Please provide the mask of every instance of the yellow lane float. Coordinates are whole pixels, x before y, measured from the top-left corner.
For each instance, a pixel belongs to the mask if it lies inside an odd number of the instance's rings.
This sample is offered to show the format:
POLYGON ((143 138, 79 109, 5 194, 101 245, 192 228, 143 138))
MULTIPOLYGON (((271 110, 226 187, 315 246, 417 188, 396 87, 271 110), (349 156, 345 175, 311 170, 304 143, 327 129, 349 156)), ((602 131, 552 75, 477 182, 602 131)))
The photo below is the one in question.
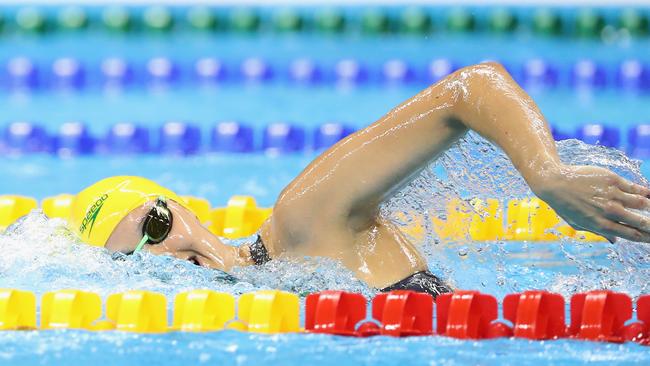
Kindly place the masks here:
MULTIPOLYGON (((548 204, 536 197, 520 199, 513 199, 506 202, 493 198, 464 200, 456 198, 449 201, 446 205, 446 213, 444 217, 434 217, 430 224, 438 237, 444 241, 461 241, 465 240, 482 241, 506 240, 511 241, 556 241, 566 237, 587 242, 605 242, 605 238, 589 232, 577 231, 568 226, 552 209, 548 204)), ((254 197, 237 195, 231 197, 225 207, 211 208, 209 201, 203 198, 191 196, 182 196, 186 204, 209 229, 216 235, 232 239, 242 238, 254 234, 272 213, 272 208, 258 207, 254 197)), ((33 198, 15 195, 0 196, 0 229, 4 229, 16 220, 37 207, 37 201, 33 198)), ((48 217, 66 218, 69 214, 73 195, 62 194, 43 199, 40 206, 48 217)), ((426 231, 424 222, 415 214, 411 223, 403 228, 406 233, 416 238, 422 238, 426 231)), ((400 217, 404 219, 406 214, 402 213, 400 217)))

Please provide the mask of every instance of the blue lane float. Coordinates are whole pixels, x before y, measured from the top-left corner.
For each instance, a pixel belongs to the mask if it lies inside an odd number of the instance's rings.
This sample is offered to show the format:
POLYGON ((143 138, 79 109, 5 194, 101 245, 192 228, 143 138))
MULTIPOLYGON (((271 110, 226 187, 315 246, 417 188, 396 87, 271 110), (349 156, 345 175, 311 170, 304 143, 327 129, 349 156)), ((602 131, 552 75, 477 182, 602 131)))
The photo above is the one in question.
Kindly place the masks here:
POLYGON ((148 129, 142 126, 127 122, 119 123, 111 127, 104 141, 100 148, 102 152, 106 152, 112 154, 133 154, 150 152, 150 138, 148 129))
POLYGON ((606 126, 599 124, 588 124, 580 127, 576 130, 575 137, 576 138, 589 144, 597 145, 601 145, 609 147, 615 147, 619 146, 620 135, 619 130, 613 127, 606 126))
POLYGON ((50 74, 52 86, 56 88, 73 89, 79 89, 83 87, 86 81, 86 70, 79 60, 72 58, 59 58, 52 63, 51 68, 51 74, 50 74))
POLYGON ((569 134, 559 129, 552 125, 550 127, 553 138, 557 141, 564 140, 572 138, 573 137, 569 134))
MULTIPOLYGON (((86 155, 95 153, 104 154, 140 154, 144 153, 182 155, 213 152, 220 153, 246 153, 265 152, 271 154, 285 154, 315 151, 326 149, 355 131, 353 127, 341 122, 328 122, 308 130, 297 124, 282 122, 270 124, 259 130, 239 121, 224 121, 215 124, 205 131, 196 124, 190 122, 176 121, 168 122, 152 129, 142 124, 123 122, 113 125, 104 136, 93 135, 86 124, 79 122, 70 122, 60 125, 58 130, 50 133, 38 124, 18 121, 5 126, 0 137, 0 153, 7 154, 42 153, 53 153, 64 156, 86 155)), ((551 132, 556 140, 575 138, 591 144, 617 148, 626 150, 630 156, 643 159, 650 158, 650 124, 641 124, 624 131, 614 126, 596 123, 583 124, 573 131, 561 130, 551 125, 551 132)))
POLYGON ((224 64, 220 59, 212 57, 205 57, 201 58, 194 63, 194 72, 193 74, 197 80, 201 83, 208 83, 210 84, 223 82, 226 78, 227 74, 224 64))
POLYGON ((336 63, 334 72, 337 83, 348 84, 356 84, 361 83, 367 81, 368 77, 368 71, 365 65, 363 65, 360 61, 353 59, 345 59, 336 63))
POLYGON ((289 80, 299 83, 304 84, 314 84, 322 81, 323 77, 321 68, 312 60, 307 58, 300 58, 302 59, 297 59, 291 62, 289 67, 288 74, 289 80))
POLYGON ((618 86, 624 89, 641 90, 648 89, 650 86, 650 71, 647 65, 639 60, 634 59, 632 60, 626 60, 619 65, 617 72, 617 80, 618 86))
POLYGON ((415 81, 416 77, 415 73, 413 69, 406 61, 398 59, 390 60, 383 64, 381 73, 382 79, 386 82, 390 84, 404 84, 409 83, 415 81))
POLYGON ((604 68, 596 62, 592 60, 581 60, 574 64, 571 70, 570 77, 570 81, 571 85, 577 88, 603 88, 606 84, 606 73, 604 68))
POLYGON ((650 124, 641 124, 643 125, 638 125, 629 129, 628 134, 628 141, 630 146, 629 153, 634 157, 640 159, 650 159, 650 124))
MULTIPOLYGON (((225 60, 210 56, 182 62, 170 57, 160 56, 138 62, 118 57, 109 57, 92 64, 73 58, 65 57, 49 62, 38 62, 26 57, 9 58, 4 64, 0 81, 3 87, 10 90, 24 90, 44 88, 65 88, 70 90, 101 86, 116 86, 171 85, 182 81, 196 84, 290 82, 313 85, 330 84, 334 83, 351 85, 370 84, 377 85, 384 84, 409 85, 415 82, 424 85, 438 81, 464 65, 446 58, 439 58, 424 62, 402 59, 393 59, 380 63, 367 63, 363 60, 351 58, 343 59, 330 63, 301 57, 279 64, 257 57, 249 57, 239 61, 225 60)), ((560 64, 538 57, 517 63, 502 61, 515 78, 525 86, 560 87, 586 89, 610 87, 627 90, 646 91, 650 88, 650 67, 644 60, 628 59, 606 64, 590 59, 560 64)))
POLYGON ((26 57, 16 57, 9 60, 5 66, 5 70, 3 74, 4 83, 8 88, 21 90, 26 89, 31 89, 37 87, 39 82, 39 72, 38 68, 32 60, 26 57))
POLYGON ((134 80, 134 73, 133 66, 127 61, 122 58, 114 57, 102 60, 100 67, 100 74, 105 86, 112 87, 122 87, 131 84, 134 80))
POLYGON ((235 121, 220 122, 213 128, 211 137, 210 150, 214 152, 235 153, 248 153, 254 151, 253 129, 250 127, 235 121))
POLYGON ((333 145, 350 134, 355 130, 348 126, 338 123, 327 123, 320 126, 315 130, 314 135, 314 149, 318 150, 327 148, 333 145))
POLYGON ((1 152, 2 151, 9 154, 24 153, 32 153, 49 152, 49 138, 44 128, 29 122, 15 122, 8 125, 4 130, 1 152))
POLYGON ((91 154, 95 151, 96 139, 92 137, 88 129, 85 124, 78 122, 70 122, 62 124, 57 135, 54 139, 54 151, 61 156, 86 155, 91 154))
POLYGON ((149 60, 146 64, 147 79, 149 83, 154 85, 165 84, 170 84, 178 81, 180 77, 180 67, 176 62, 166 57, 157 57, 149 60))
POLYGON ((163 154, 182 155, 187 155, 197 153, 201 147, 201 133, 199 127, 187 123, 179 122, 168 122, 159 128, 159 144, 158 151, 163 154))
POLYGON ((532 86, 553 87, 558 85, 558 72, 557 67, 542 59, 536 58, 524 62, 521 73, 522 75, 522 83, 526 86, 532 86))
POLYGON ((240 70, 240 77, 247 82, 263 82, 271 80, 274 75, 273 71, 271 67, 266 60, 260 59, 262 58, 253 57, 245 60, 241 63, 240 70))
POLYGON ((444 58, 440 58, 431 61, 427 67, 427 71, 426 74, 428 78, 428 82, 434 83, 447 76, 459 68, 459 64, 456 63, 449 59, 444 58))
POLYGON ((303 128, 286 123, 275 123, 266 127, 264 131, 262 148, 266 152, 272 154, 278 154, 293 153, 303 151, 305 147, 305 132, 303 128))

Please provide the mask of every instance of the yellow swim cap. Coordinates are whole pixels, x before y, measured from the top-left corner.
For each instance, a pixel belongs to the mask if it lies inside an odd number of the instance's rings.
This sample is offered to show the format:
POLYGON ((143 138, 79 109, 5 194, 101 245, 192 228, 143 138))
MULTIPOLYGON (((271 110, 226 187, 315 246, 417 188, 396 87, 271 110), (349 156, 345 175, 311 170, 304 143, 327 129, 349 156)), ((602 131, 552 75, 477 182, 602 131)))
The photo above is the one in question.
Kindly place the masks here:
POLYGON ((173 192, 145 178, 133 176, 115 176, 98 181, 77 194, 73 201, 68 223, 69 228, 78 235, 81 240, 90 245, 103 247, 119 222, 133 210, 149 201, 155 200, 162 195, 176 202, 184 207, 188 208, 186 202, 173 192))

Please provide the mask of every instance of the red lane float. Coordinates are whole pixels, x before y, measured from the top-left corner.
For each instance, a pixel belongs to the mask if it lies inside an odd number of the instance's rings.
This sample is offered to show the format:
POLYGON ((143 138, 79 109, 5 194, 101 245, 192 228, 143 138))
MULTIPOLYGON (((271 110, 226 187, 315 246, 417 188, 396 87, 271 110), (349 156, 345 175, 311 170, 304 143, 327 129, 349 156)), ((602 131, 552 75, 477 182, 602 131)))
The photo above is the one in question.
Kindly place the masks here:
POLYGON ((400 337, 404 336, 427 335, 433 334, 433 311, 434 301, 431 295, 409 291, 395 291, 376 295, 372 301, 372 316, 373 320, 365 321, 366 317, 366 299, 360 294, 351 293, 340 291, 326 291, 309 295, 306 300, 305 328, 307 332, 366 337, 378 335, 384 335, 400 337), (359 327, 355 329, 358 323, 359 327))
POLYGON ((643 295, 637 301, 637 316, 638 322, 630 324, 624 335, 625 339, 637 342, 646 345, 650 345, 650 295, 643 295))
POLYGON ((439 295, 436 300, 437 310, 437 330, 438 334, 461 339, 483 339, 512 336, 512 331, 507 325, 496 321, 498 316, 498 305, 495 297, 475 291, 455 291, 457 292, 439 295))
POLYGON ((629 322, 632 317, 632 300, 628 295, 609 291, 594 291, 573 295, 570 305, 571 323, 567 327, 565 319, 565 299, 559 294, 543 291, 528 291, 507 295, 503 301, 503 318, 513 324, 512 328, 498 320, 498 305, 496 297, 476 291, 459 291, 438 296, 435 300, 429 295, 410 291, 394 291, 376 295, 372 301, 372 319, 366 319, 366 299, 360 294, 337 291, 325 291, 309 295, 306 300, 305 330, 309 332, 362 337, 381 335, 400 337, 411 336, 422 336, 436 334, 461 339, 486 339, 502 337, 511 337, 540 340, 567 338, 614 342, 634 341, 641 344, 650 345, 650 295, 641 296, 637 302, 637 321, 629 322), (436 333, 433 328, 433 312, 434 302, 436 307, 436 333))
POLYGON ((632 300, 628 295, 621 293, 617 293, 610 291, 591 291, 589 292, 572 295, 570 308, 571 314, 571 322, 568 329, 568 334, 574 338, 598 341, 620 342, 624 342, 623 334, 625 322, 632 317, 632 300))
POLYGON ((391 291, 391 292, 379 294, 374 297, 372 301, 372 317, 381 324, 380 333, 382 335, 399 336, 423 336, 433 334, 433 313, 434 301, 432 295, 410 291, 391 291))
POLYGON ((357 334, 355 328, 356 324, 366 318, 366 298, 360 294, 341 291, 324 291, 322 292, 308 295, 306 299, 305 330, 309 332, 352 336, 357 334))
POLYGON ((503 317, 513 323, 513 337, 524 338, 535 340, 542 340, 560 338, 566 336, 565 313, 565 303, 564 299, 561 295, 552 293, 545 291, 524 291, 526 292, 515 294, 510 294, 505 297, 503 301, 503 317))

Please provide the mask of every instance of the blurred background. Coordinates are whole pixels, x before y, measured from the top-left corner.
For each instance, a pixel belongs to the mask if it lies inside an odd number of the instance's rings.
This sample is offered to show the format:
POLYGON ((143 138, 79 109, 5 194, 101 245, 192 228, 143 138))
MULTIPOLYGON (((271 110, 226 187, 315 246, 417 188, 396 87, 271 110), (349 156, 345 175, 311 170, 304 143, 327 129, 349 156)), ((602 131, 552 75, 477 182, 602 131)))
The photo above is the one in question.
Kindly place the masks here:
POLYGON ((253 195, 261 205, 271 205, 279 192, 316 154, 356 129, 366 126, 400 102, 460 67, 492 59, 503 63, 519 83, 533 96, 551 123, 557 139, 577 138, 589 143, 615 147, 641 160, 650 158, 650 64, 649 3, 645 1, 571 1, 367 1, 118 1, 4 1, 0 7, 0 144, 1 194, 25 194, 39 199, 61 193, 74 193, 99 178, 117 174, 135 174, 150 177, 182 193, 205 197, 214 205, 222 205, 234 194, 253 195))

